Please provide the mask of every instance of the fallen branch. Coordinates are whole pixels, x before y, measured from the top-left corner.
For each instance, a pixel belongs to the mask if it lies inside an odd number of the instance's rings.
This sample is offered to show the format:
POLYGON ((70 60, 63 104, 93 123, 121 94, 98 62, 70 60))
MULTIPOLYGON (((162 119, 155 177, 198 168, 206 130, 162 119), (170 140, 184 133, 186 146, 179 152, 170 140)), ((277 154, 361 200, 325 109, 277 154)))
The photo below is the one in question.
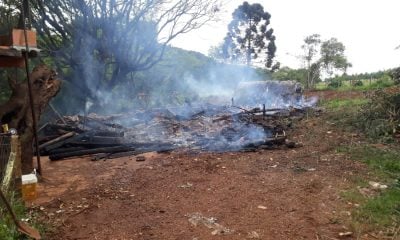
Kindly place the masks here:
POLYGON ((59 142, 74 136, 75 135, 77 134, 74 132, 69 132, 61 136, 47 142, 40 145, 39 144, 39 148, 40 150, 47 146, 51 145, 55 143, 59 142))

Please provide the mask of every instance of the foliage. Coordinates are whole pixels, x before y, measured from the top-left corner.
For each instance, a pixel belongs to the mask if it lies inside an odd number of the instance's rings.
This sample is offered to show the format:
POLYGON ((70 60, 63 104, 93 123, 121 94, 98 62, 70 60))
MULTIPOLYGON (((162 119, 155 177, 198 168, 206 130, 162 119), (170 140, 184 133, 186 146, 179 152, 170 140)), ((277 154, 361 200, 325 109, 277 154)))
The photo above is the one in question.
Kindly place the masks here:
POLYGON ((19 19, 20 16, 18 7, 17 7, 20 3, 20 1, 12 0, 4 0, 0 2, 0 19, 2 24, 0 24, 0 34, 8 34, 12 28, 18 25, 19 19))
POLYGON ((317 59, 321 42, 320 35, 318 34, 314 34, 309 36, 308 36, 304 39, 304 43, 301 48, 303 49, 304 53, 305 54, 301 56, 305 62, 305 64, 307 72, 307 78, 305 82, 305 86, 307 89, 312 88, 314 87, 317 80, 320 76, 320 63, 318 59, 317 59))
POLYGON ((320 61, 326 72, 330 77, 333 74, 336 69, 345 73, 348 70, 346 69, 352 65, 348 62, 346 57, 344 53, 345 49, 345 46, 335 38, 332 38, 328 40, 321 43, 321 59, 320 61))
MULTIPOLYGON (((335 37, 322 42, 320 34, 313 34, 304 38, 302 47, 303 54, 299 56, 302 61, 306 73, 304 77, 300 80, 304 85, 306 89, 315 88, 318 82, 320 82, 324 72, 330 76, 334 73, 342 72, 342 77, 346 76, 347 68, 351 66, 344 53, 345 47, 343 43, 339 42, 335 37)), ((337 88, 341 86, 341 81, 334 81, 328 85, 331 88, 337 88)), ((328 79, 329 82, 332 79, 328 79)))
POLYGON ((342 78, 343 80, 354 81, 360 80, 363 81, 388 78, 386 77, 389 76, 389 72, 392 70, 387 70, 385 71, 380 71, 368 73, 353 74, 349 75, 347 74, 344 76, 334 76, 336 77, 325 79, 328 81, 329 81, 336 78, 342 78))
POLYGON ((389 139, 400 130, 400 93, 393 93, 387 92, 383 90, 377 90, 372 94, 370 104, 365 106, 361 111, 359 116, 360 118, 359 124, 362 129, 366 132, 368 136, 377 139, 389 139))
MULTIPOLYGON (((353 160, 360 160, 369 166, 374 171, 374 175, 380 179, 379 181, 389 185, 390 188, 372 197, 361 195, 359 191, 349 191, 344 194, 345 198, 355 203, 360 204, 360 207, 355 210, 353 214, 354 225, 363 226, 367 225, 382 229, 382 227, 390 227, 393 222, 400 223, 400 216, 399 212, 400 204, 400 155, 397 149, 390 150, 380 149, 368 145, 363 147, 347 148, 341 149, 349 154, 353 160)), ((364 185, 368 186, 368 182, 364 185)), ((364 228, 364 230, 371 230, 364 228)))
POLYGON ((40 44, 47 56, 55 60, 54 62, 62 72, 62 78, 69 82, 71 87, 75 89, 75 97, 85 103, 87 98, 96 103, 104 97, 101 93, 112 91, 132 80, 132 75, 140 71, 150 69, 161 60, 169 43, 178 36, 200 27, 212 19, 218 11, 214 0, 203 0, 155 1, 151 0, 139 1, 120 0, 116 1, 100 0, 84 0, 80 1, 70 0, 56 0, 52 1, 36 1, 32 3, 33 23, 40 37, 40 44))
POLYGON ((355 98, 351 99, 336 99, 325 102, 323 102, 323 106, 331 110, 335 109, 352 108, 353 108, 364 105, 364 104, 368 103, 368 100, 364 98, 355 98))
MULTIPOLYGON (((4 240, 25 239, 21 235, 17 230, 13 221, 11 217, 5 208, 0 208, 0 215, 2 216, 0 219, 0 239, 4 240)), ((8 197, 9 200, 16 215, 18 219, 26 218, 28 217, 27 212, 27 211, 23 202, 20 198, 18 198, 14 192, 11 192, 8 197)), ((29 224, 33 226, 39 230, 40 232, 44 231, 44 226, 39 224, 35 222, 29 222, 29 224)))
POLYGON ((326 79, 325 82, 320 82, 322 83, 315 85, 318 90, 330 89, 329 84, 330 82, 341 81, 342 85, 338 88, 334 89, 341 91, 356 90, 363 91, 370 90, 374 90, 388 87, 392 86, 394 83, 389 76, 389 70, 387 71, 382 71, 370 73, 357 74, 351 75, 347 75, 347 74, 339 76, 335 76, 334 78, 326 79))
POLYGON ((248 65, 250 65, 252 61, 261 57, 263 62, 267 68, 276 69, 276 66, 273 66, 273 60, 275 56, 276 49, 274 32, 272 28, 268 28, 270 21, 271 15, 265 11, 262 5, 258 3, 250 4, 246 1, 236 9, 233 14, 233 19, 228 26, 228 33, 224 40, 222 47, 222 54, 225 59, 230 59, 234 61, 244 62, 248 65))
POLYGON ((328 83, 328 87, 333 88, 338 88, 342 86, 342 81, 339 79, 335 79, 333 80, 332 80, 328 83))
POLYGON ((273 79, 276 80, 294 80, 304 84, 306 79, 307 71, 306 69, 292 69, 288 67, 282 67, 277 71, 272 74, 273 79))
POLYGON ((400 67, 393 69, 389 71, 389 74, 392 79, 393 80, 395 84, 400 84, 400 67))
POLYGON ((352 85, 356 87, 360 87, 364 85, 363 81, 359 80, 357 80, 353 82, 352 85))
POLYGON ((8 81, 6 81, 7 77, 7 72, 3 70, 0 70, 0 105, 3 103, 7 101, 10 96, 11 92, 8 83, 8 81))
MULTIPOLYGON (((400 216, 399 212, 400 206, 400 156, 398 148, 389 145, 387 148, 383 147, 374 147, 374 145, 369 145, 364 142, 360 145, 356 144, 341 146, 338 151, 347 153, 353 160, 361 161, 367 165, 372 170, 368 175, 370 180, 379 182, 388 185, 388 189, 378 192, 372 196, 368 196, 361 194, 359 188, 365 187, 369 187, 368 180, 362 179, 357 179, 357 188, 352 188, 344 192, 342 196, 349 202, 360 205, 352 211, 352 224, 355 231, 361 233, 372 230, 389 228, 394 224, 399 224, 400 220, 400 216)), ((365 98, 358 99, 341 99, 331 100, 322 104, 328 108, 326 118, 332 121, 342 129, 346 129, 353 132, 360 129, 359 124, 365 121, 363 117, 364 112, 359 110, 371 107, 370 111, 373 111, 375 103, 369 99, 365 98)), ((370 129, 360 128, 364 133, 369 134, 370 129)), ((374 128, 375 126, 369 127, 374 128)))
POLYGON ((327 108, 333 110, 327 115, 331 120, 337 123, 344 128, 350 127, 352 131, 359 131, 365 134, 369 138, 374 141, 385 142, 390 142, 394 140, 393 137, 399 133, 400 127, 400 93, 395 90, 393 94, 387 89, 377 89, 368 98, 345 100, 333 100, 321 103, 327 108))
POLYGON ((384 77, 387 73, 387 71, 376 71, 378 72, 365 73, 357 74, 347 75, 346 79, 347 78, 349 80, 363 80, 376 79, 380 79, 384 77))

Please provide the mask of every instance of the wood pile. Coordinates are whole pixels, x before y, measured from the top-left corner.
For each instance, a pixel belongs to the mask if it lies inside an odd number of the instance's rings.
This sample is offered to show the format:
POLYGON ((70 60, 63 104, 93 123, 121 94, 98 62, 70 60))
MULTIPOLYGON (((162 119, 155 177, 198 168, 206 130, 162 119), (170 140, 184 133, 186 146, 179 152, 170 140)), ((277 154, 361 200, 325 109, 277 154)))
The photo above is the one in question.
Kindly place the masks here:
POLYGON ((136 111, 123 114, 104 116, 93 114, 86 116, 65 116, 54 122, 47 123, 41 128, 40 149, 42 155, 49 155, 51 160, 59 160, 77 156, 92 155, 94 160, 133 155, 153 151, 165 152, 184 147, 192 149, 207 151, 254 151, 261 148, 266 149, 287 143, 285 131, 290 128, 292 120, 302 118, 305 113, 305 109, 243 109, 239 107, 225 107, 208 105, 198 108, 194 107, 182 109, 156 109, 141 111, 136 111))

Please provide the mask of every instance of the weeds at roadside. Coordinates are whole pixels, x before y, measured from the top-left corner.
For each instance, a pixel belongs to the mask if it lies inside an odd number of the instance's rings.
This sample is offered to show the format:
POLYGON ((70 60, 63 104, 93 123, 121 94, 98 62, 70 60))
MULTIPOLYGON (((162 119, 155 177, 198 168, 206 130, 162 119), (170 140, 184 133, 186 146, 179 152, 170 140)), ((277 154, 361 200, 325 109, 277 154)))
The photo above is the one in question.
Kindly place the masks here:
POLYGON ((320 102, 320 105, 327 109, 327 118, 331 121, 341 126, 345 129, 355 132, 362 133, 371 140, 369 141, 389 143, 395 141, 396 135, 400 138, 400 92, 396 91, 392 92, 384 90, 370 91, 368 98, 338 99, 320 102))
POLYGON ((362 98, 357 98, 353 99, 336 99, 320 103, 323 105, 323 106, 330 110, 331 110, 342 108, 347 108, 351 107, 351 108, 360 106, 365 104, 368 103, 368 99, 362 98))
MULTIPOLYGON (((391 237, 388 239, 400 239, 400 232, 396 230, 400 224, 400 149, 398 145, 376 145, 363 143, 363 146, 357 144, 350 146, 340 146, 336 151, 346 153, 351 159, 365 163, 370 168, 369 179, 360 179, 352 181, 356 187, 346 191, 341 194, 346 201, 353 203, 356 207, 352 213, 352 220, 351 224, 355 232, 360 233, 371 232, 382 230, 384 235, 391 237), (388 189, 374 190, 372 195, 367 195, 360 190, 364 188, 371 188, 369 181, 375 181, 388 186, 388 189)), ((367 137, 363 141, 372 143, 393 141, 393 131, 399 123, 398 117, 400 102, 400 96, 398 93, 392 94, 387 94, 383 91, 377 91, 371 98, 338 100, 331 100, 320 104, 327 109, 326 116, 327 121, 333 122, 337 126, 344 130, 363 135, 367 137), (391 109, 390 113, 386 112, 391 109)))
POLYGON ((388 186, 388 189, 377 190, 375 196, 365 196, 358 189, 368 187, 368 180, 356 183, 358 188, 351 189, 342 193, 342 197, 349 201, 360 206, 353 211, 352 218, 353 219, 352 226, 358 231, 370 231, 378 229, 387 229, 392 226, 400 224, 400 151, 392 149, 379 149, 369 145, 350 148, 341 147, 339 151, 348 153, 352 159, 364 162, 371 169, 373 180, 382 182, 388 186))
POLYGON ((316 85, 316 90, 326 90, 347 91, 364 91, 375 90, 384 88, 392 86, 396 84, 393 80, 387 79, 376 79, 372 80, 367 79, 363 80, 359 80, 358 83, 362 83, 363 84, 359 84, 351 85, 350 81, 341 81, 341 84, 335 86, 338 86, 336 87, 329 86, 329 84, 325 82, 322 82, 316 85))
MULTIPOLYGON (((2 203, 0 210, 0 240, 4 240, 27 239, 18 232, 16 227, 10 215, 2 203)), ((15 193, 11 192, 8 196, 9 201, 18 219, 29 219, 29 224, 37 229, 41 232, 45 232, 46 228, 45 226, 37 223, 29 216, 29 214, 22 201, 15 193)))

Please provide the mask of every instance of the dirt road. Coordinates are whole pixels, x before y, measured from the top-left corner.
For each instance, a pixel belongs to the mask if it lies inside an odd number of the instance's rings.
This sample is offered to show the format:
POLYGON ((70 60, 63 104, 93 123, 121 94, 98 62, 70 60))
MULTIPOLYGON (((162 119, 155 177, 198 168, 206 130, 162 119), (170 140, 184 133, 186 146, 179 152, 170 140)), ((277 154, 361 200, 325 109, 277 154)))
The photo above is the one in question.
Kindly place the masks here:
MULTIPOLYGON (((45 161, 44 168, 45 180, 40 184, 39 197, 33 204, 41 217, 51 228, 46 239, 192 239, 339 239, 339 233, 352 231, 346 223, 353 206, 341 198, 341 191, 350 186, 350 180, 364 171, 364 167, 359 163, 350 160, 345 156, 336 152, 337 146, 349 143, 351 137, 320 117, 311 117, 296 125, 293 131, 289 134, 294 141, 302 143, 303 147, 291 149, 285 148, 247 153, 204 153, 191 150, 182 150, 167 154, 147 153, 145 162, 137 162, 135 157, 92 162, 89 158, 83 158, 53 162, 45 161)), ((356 239, 355 234, 344 239, 356 239)))

